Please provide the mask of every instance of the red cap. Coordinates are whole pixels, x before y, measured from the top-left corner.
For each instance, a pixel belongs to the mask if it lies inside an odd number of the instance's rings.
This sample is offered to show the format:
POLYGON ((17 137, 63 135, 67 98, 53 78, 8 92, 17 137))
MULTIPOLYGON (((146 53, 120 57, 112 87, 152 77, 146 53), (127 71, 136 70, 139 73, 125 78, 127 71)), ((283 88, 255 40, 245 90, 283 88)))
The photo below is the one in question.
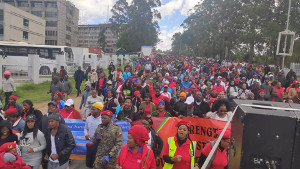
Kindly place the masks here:
POLYGON ((129 67, 128 67, 124 70, 129 70, 129 67))
POLYGON ((195 81, 197 79, 193 78, 192 77, 191 81, 195 81))
POLYGON ((265 89, 260 89, 258 92, 258 93, 263 92, 265 93, 266 92, 265 89))
MULTIPOLYGON (((230 139, 231 133, 231 131, 230 130, 226 130, 222 138, 223 139, 230 139)), ((218 136, 220 136, 221 133, 223 129, 221 129, 217 131, 218 136)))
POLYGON ((102 115, 104 115, 111 116, 112 118, 113 114, 111 111, 107 110, 106 111, 102 111, 101 114, 102 115))
POLYGON ((185 120, 182 120, 178 122, 177 127, 182 126, 180 125, 185 125, 189 127, 190 126, 190 122, 185 120))
POLYGON ((8 75, 11 76, 11 72, 7 71, 6 72, 5 70, 4 75, 8 75))
POLYGON ((170 76, 167 78, 170 80, 174 79, 170 76))
POLYGON ((16 143, 12 142, 10 142, 3 144, 0 148, 0 153, 5 152, 7 152, 13 149, 14 148, 16 148, 16 143))
POLYGON ((164 88, 168 88, 170 86, 167 85, 163 85, 164 88))
POLYGON ((16 102, 18 100, 16 96, 15 95, 12 95, 8 97, 11 98, 15 100, 16 102))
POLYGON ((134 95, 140 94, 140 91, 136 91, 135 90, 134 95))
POLYGON ((57 91, 55 94, 59 95, 57 96, 61 98, 63 97, 63 94, 61 92, 57 91))
POLYGON ((163 79, 163 77, 161 76, 159 76, 159 79, 163 79))
POLYGON ((296 79, 295 81, 294 79, 293 84, 299 84, 299 83, 296 79))
POLYGON ((17 113, 17 109, 15 108, 10 108, 5 111, 5 115, 8 115, 6 116, 12 115, 17 113))

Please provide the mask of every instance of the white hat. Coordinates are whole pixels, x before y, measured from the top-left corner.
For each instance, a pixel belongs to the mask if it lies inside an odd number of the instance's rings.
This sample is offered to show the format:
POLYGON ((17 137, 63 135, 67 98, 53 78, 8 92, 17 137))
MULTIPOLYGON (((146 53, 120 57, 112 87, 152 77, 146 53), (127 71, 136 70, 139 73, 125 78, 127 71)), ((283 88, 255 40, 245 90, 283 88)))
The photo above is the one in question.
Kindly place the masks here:
POLYGON ((185 103, 188 104, 192 104, 194 102, 194 98, 191 96, 190 96, 186 99, 185 103))
POLYGON ((69 106, 74 105, 74 101, 72 99, 68 99, 65 103, 66 106, 69 106))
POLYGON ((112 81, 110 80, 106 82, 108 83, 106 84, 108 84, 112 85, 112 81))

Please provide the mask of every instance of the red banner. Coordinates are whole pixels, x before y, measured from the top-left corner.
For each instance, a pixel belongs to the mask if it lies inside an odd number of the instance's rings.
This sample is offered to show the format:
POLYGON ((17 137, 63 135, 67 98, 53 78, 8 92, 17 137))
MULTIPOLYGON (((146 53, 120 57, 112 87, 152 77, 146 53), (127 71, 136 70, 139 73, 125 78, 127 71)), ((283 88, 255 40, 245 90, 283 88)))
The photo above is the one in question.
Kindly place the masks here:
MULTIPOLYGON (((189 117, 189 118, 186 117, 182 120, 186 120, 191 122, 190 131, 190 137, 192 141, 196 141, 196 157, 199 157, 204 146, 207 141, 212 141, 216 139, 215 134, 216 136, 216 132, 220 129, 223 129, 226 123, 226 122, 216 120, 200 118, 189 117)), ((164 142, 164 146, 166 146, 168 138, 176 135, 177 133, 177 124, 181 119, 175 117, 169 118, 164 118, 152 117, 153 123, 153 127, 157 132, 164 142)), ((161 163, 157 164, 158 168, 162 168, 163 163, 162 156, 165 152, 162 152, 160 162, 161 163)), ((141 124, 141 120, 137 121, 132 124, 141 124)), ((227 128, 231 130, 231 125, 227 128)))

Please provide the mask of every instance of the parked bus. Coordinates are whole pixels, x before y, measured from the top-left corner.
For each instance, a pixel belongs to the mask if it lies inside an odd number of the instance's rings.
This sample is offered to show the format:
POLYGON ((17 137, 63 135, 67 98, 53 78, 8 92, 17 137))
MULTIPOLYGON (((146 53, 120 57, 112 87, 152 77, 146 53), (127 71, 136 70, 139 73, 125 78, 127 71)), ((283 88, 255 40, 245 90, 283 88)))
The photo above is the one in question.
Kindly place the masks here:
POLYGON ((66 46, 61 46, 39 45, 33 45, 22 42, 12 42, 0 41, 0 48, 3 52, 5 56, 4 55, 3 65, 5 70, 8 70, 14 73, 23 72, 28 72, 28 54, 34 54, 39 55, 40 60, 39 71, 40 75, 50 75, 54 67, 65 66, 67 70, 69 66, 70 67, 74 67, 75 63, 74 60, 74 56, 71 48, 66 46))

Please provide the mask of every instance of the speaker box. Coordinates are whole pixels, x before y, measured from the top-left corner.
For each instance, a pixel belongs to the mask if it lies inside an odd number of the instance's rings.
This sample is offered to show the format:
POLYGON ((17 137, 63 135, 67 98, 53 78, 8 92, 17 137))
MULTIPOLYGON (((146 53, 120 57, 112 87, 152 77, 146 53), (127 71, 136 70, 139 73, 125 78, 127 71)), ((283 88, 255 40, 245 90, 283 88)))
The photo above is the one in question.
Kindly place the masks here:
POLYGON ((292 107, 287 103, 270 102, 266 102, 251 100, 234 100, 234 104, 239 106, 233 118, 231 125, 231 135, 234 141, 229 158, 229 169, 291 169, 295 143, 298 123, 297 112, 292 110, 286 110, 292 107), (268 108, 258 108, 257 105, 262 106, 271 106, 268 108), (282 110, 277 109, 275 107, 286 108, 282 110), (250 105, 249 107, 242 104, 250 105))

